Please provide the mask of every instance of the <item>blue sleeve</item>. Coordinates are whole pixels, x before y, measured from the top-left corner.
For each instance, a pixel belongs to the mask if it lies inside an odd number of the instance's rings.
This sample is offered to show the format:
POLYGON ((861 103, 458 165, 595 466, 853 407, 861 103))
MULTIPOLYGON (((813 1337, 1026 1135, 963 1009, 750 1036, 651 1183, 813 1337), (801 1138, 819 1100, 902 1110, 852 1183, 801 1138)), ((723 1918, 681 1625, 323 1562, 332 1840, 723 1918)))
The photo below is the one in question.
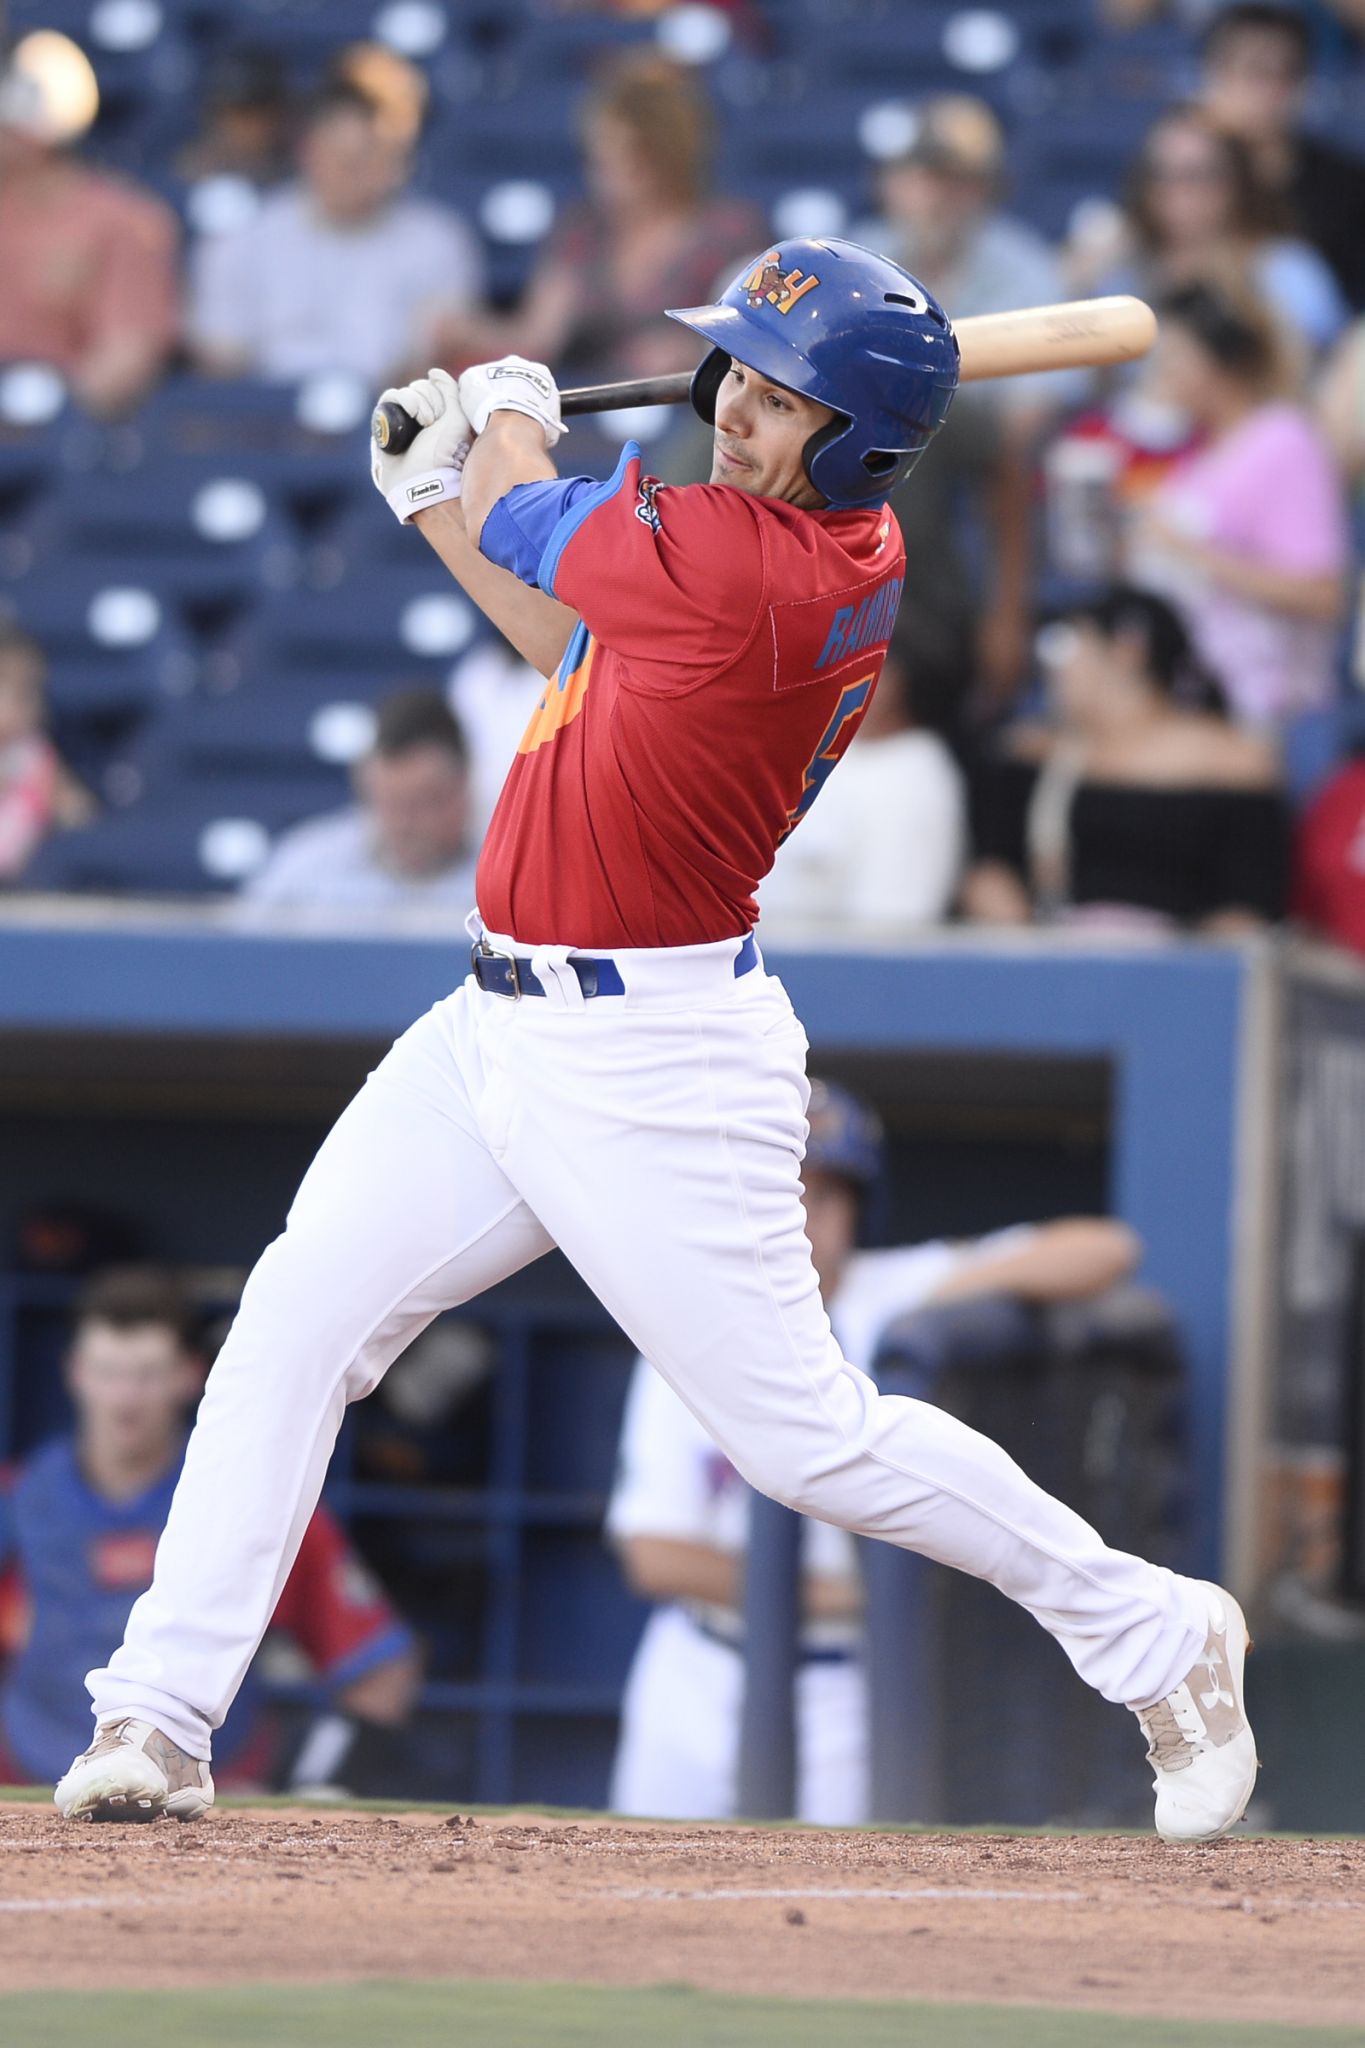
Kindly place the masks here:
POLYGON ((528 585, 541 588, 538 571, 548 542, 564 518, 588 496, 595 500, 602 487, 592 478, 581 477, 568 479, 555 478, 516 485, 502 496, 487 515, 480 536, 479 551, 494 564, 511 572, 528 585))

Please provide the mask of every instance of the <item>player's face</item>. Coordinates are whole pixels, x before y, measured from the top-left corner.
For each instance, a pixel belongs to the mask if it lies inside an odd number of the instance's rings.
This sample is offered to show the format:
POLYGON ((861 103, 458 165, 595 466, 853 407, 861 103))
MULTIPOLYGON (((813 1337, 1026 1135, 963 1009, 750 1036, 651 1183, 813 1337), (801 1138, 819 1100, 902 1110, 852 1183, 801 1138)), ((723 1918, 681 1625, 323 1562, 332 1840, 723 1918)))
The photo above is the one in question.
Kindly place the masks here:
POLYGON ((468 782, 464 765, 446 748, 422 744, 390 758, 375 756, 365 763, 360 778, 363 797, 373 819, 381 859, 396 873, 415 879, 439 874, 453 863, 465 849, 469 821, 468 782))
POLYGON ((804 1171, 802 1188, 808 1237, 823 1299, 828 1303, 837 1289, 856 1243, 859 1208, 857 1192, 843 1177, 809 1165, 804 1171))
POLYGON ((836 417, 829 408, 770 382, 740 362, 734 362, 721 383, 716 402, 711 481, 811 509, 825 503, 806 477, 802 457, 808 438, 836 417))
POLYGON ((165 1324, 147 1323, 124 1329, 93 1321, 81 1328, 68 1361, 67 1378, 83 1443, 113 1457, 144 1458, 170 1449, 179 1435, 185 1413, 203 1382, 198 1366, 180 1347, 175 1331, 165 1324))

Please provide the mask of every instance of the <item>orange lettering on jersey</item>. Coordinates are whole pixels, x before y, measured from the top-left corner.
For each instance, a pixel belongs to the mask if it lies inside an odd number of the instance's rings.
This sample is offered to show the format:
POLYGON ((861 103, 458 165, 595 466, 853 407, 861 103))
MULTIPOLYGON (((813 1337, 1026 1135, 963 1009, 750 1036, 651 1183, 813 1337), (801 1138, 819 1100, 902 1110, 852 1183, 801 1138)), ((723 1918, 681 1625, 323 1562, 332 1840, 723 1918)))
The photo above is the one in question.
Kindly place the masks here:
POLYGON ((582 710, 597 645, 580 624, 571 640, 555 677, 540 700, 517 749, 519 754, 530 754, 553 739, 559 731, 573 721, 582 710))
POLYGON ((798 266, 786 274, 781 270, 781 250, 771 250, 751 270, 743 282, 751 306, 756 308, 765 301, 773 305, 780 314, 787 315, 801 298, 820 284, 818 276, 804 274, 798 266))

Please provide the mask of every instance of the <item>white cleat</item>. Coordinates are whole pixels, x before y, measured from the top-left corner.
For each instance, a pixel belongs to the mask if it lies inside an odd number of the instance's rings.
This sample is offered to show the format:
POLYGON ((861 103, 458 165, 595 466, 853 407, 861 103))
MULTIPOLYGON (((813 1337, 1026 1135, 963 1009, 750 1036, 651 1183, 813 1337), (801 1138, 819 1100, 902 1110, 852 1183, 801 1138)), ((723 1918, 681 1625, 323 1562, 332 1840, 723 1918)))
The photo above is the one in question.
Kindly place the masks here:
POLYGON ((1149 1741, 1148 1760, 1154 1771, 1157 1832, 1165 1841, 1191 1843, 1219 1840, 1241 1819, 1253 1792, 1259 1761, 1244 1706, 1243 1670, 1250 1639, 1243 1613, 1232 1595, 1211 1582, 1198 1582, 1209 1600, 1210 1624, 1205 1648, 1184 1681, 1154 1706, 1134 1710, 1149 1741))
POLYGON ((199 1819, 213 1806, 214 1788, 208 1763, 191 1757, 150 1722, 122 1718, 99 1724, 92 1746, 74 1761, 55 1789, 54 1802, 65 1819, 116 1822, 148 1822, 167 1816, 183 1822, 199 1819))

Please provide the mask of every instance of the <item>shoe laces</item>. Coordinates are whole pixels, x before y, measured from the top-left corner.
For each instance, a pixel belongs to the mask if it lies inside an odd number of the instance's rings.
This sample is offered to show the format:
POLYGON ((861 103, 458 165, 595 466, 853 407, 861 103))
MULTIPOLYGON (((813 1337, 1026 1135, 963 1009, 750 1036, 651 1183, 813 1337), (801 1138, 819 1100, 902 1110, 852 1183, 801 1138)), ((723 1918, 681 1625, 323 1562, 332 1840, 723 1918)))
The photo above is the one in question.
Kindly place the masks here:
POLYGON ((1139 1722, 1149 1741, 1147 1759, 1158 1771, 1179 1771, 1193 1762, 1197 1747, 1196 1742, 1182 1726, 1168 1697, 1137 1713, 1139 1722))
POLYGON ((129 1718, 125 1718, 100 1724, 97 1729, 95 1738, 85 1754, 90 1757, 102 1755, 121 1746, 124 1740, 125 1731, 131 1724, 129 1718))

